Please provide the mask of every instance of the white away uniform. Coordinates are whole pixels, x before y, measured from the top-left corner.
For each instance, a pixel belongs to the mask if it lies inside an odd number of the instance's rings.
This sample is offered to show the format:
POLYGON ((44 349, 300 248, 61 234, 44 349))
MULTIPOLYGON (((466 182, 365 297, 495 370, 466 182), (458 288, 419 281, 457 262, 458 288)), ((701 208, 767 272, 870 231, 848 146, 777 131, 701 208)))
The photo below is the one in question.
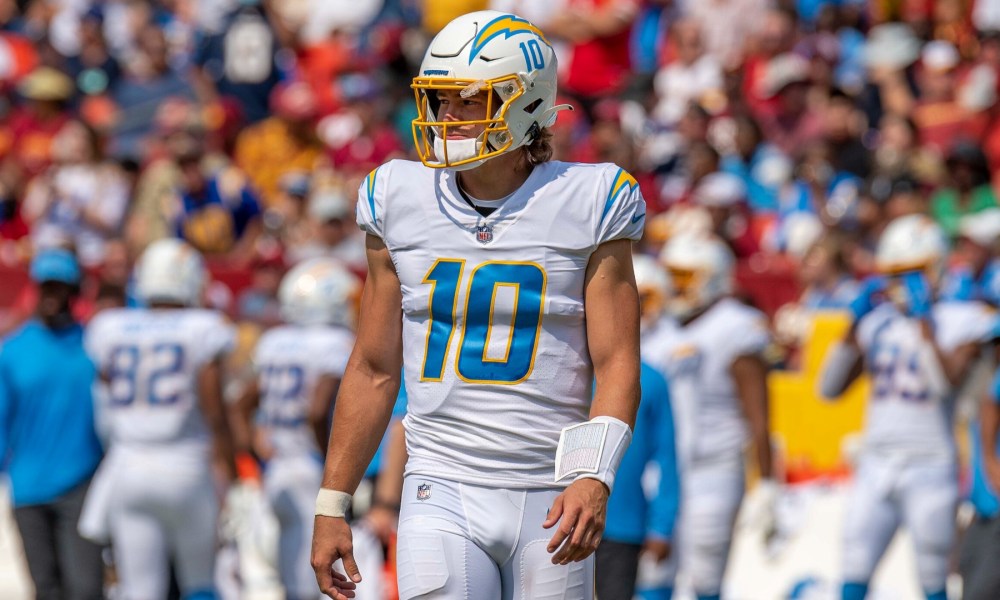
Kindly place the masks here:
POLYGON ((353 333, 342 327, 286 325, 269 330, 258 342, 254 363, 259 376, 260 403, 256 419, 274 453, 265 470, 263 480, 265 493, 279 524, 278 570, 288 597, 301 600, 320 597, 310 561, 315 499, 322 477, 322 457, 307 417, 316 384, 323 375, 331 375, 341 379, 354 343, 353 333))
POLYGON ((360 189, 358 223, 365 231, 385 241, 402 285, 404 374, 409 403, 404 423, 409 455, 399 529, 398 567, 401 599, 430 594, 437 598, 500 598, 556 598, 591 598, 593 559, 565 566, 552 565, 545 547, 553 532, 541 528, 550 503, 562 489, 553 484, 555 453, 561 429, 588 420, 594 370, 587 349, 583 299, 585 274, 592 252, 605 241, 640 237, 646 208, 634 178, 616 166, 551 162, 536 166, 525 183, 489 217, 480 216, 460 195, 454 171, 428 169, 417 162, 391 161, 370 174, 360 189))
POLYGON ((218 503, 211 468, 211 438, 198 403, 198 376, 203 367, 233 347, 234 331, 217 312, 200 309, 111 309, 98 314, 87 327, 86 348, 100 371, 107 376, 107 415, 111 447, 94 488, 107 490, 107 514, 122 594, 126 598, 161 598, 167 596, 171 559, 183 594, 210 593, 213 587, 218 503))
POLYGON ((682 494, 677 535, 678 549, 656 574, 642 573, 643 586, 671 587, 679 569, 687 575, 695 592, 700 595, 719 594, 732 538, 732 529, 743 496, 745 479, 743 451, 749 440, 748 428, 730 369, 737 357, 761 354, 769 341, 766 318, 758 311, 730 298, 723 298, 685 327, 664 318, 642 348, 643 359, 660 370, 668 380, 674 416, 682 494))
MULTIPOLYGON (((930 344, 923 339, 919 321, 900 314, 891 304, 882 304, 858 323, 857 338, 864 355, 872 386, 867 407, 862 449, 845 515, 843 574, 845 582, 867 583, 898 526, 904 523, 913 537, 921 586, 929 593, 943 591, 948 570, 948 556, 954 540, 955 512, 958 496, 957 469, 952 417, 957 390, 948 385, 930 344)), ((977 303, 944 302, 935 304, 932 311, 936 342, 944 353, 963 345, 987 340, 994 321, 985 306, 977 303)))

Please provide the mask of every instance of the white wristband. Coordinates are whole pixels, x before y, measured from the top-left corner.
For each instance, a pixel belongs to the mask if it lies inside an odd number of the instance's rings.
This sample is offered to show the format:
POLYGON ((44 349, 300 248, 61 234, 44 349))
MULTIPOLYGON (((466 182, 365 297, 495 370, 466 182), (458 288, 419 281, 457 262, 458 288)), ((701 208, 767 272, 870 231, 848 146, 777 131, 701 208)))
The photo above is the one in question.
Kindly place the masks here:
POLYGON ((609 490, 613 489, 616 472, 631 441, 632 431, 623 421, 609 416, 598 416, 584 423, 564 428, 561 432, 556 455, 555 483, 573 475, 582 478, 592 478, 603 482, 609 490))
POLYGON ((352 495, 347 493, 329 489, 321 488, 316 498, 315 511, 315 516, 323 516, 339 518, 344 518, 348 509, 351 505, 352 501, 352 495))

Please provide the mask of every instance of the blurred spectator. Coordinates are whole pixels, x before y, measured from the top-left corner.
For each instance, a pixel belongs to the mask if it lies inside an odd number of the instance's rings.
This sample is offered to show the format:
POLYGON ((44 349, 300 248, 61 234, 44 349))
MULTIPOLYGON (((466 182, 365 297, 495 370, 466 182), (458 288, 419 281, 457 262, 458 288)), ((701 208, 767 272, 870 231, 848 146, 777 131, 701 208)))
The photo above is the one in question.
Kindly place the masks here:
POLYGON ((246 175, 236 167, 225 167, 213 175, 207 174, 199 155, 184 155, 180 160, 181 179, 179 187, 175 190, 176 214, 174 223, 176 236, 183 238, 205 255, 225 255, 239 263, 247 264, 253 255, 252 250, 262 227, 260 203, 246 175))
POLYGON ((346 178, 360 183, 361 178, 388 160, 403 157, 403 148, 389 119, 389 108, 385 104, 386 95, 384 87, 374 76, 357 73, 343 76, 339 81, 343 106, 342 110, 322 121, 323 137, 330 149, 330 157, 338 172, 346 178))
POLYGON ((588 112, 596 101, 623 91, 630 79, 630 62, 629 35, 631 24, 639 10, 640 0, 566 0, 565 9, 554 15, 547 25, 547 33, 567 40, 569 45, 561 91, 577 98, 588 112))
POLYGON ((265 328, 272 327, 282 322, 277 294, 286 267, 281 248, 275 240, 262 240, 257 245, 256 251, 250 265, 252 276, 250 286, 242 291, 237 300, 236 314, 239 320, 254 323, 265 328))
POLYGON ((758 251, 758 243, 752 233, 750 225, 750 212, 746 200, 746 188, 737 176, 727 173, 716 172, 707 175, 699 181, 693 192, 693 200, 697 205, 706 209, 711 217, 713 232, 726 242, 737 259, 746 258, 758 251))
POLYGON ((976 144, 960 141, 951 148, 947 158, 947 173, 948 179, 943 186, 934 193, 930 201, 930 213, 948 235, 953 237, 957 235, 960 220, 963 216, 997 206, 997 200, 990 183, 990 174, 985 154, 976 144))
POLYGON ((872 155, 861 139, 864 129, 863 115, 857 109, 853 99, 840 89, 833 89, 823 111, 824 129, 824 137, 830 148, 831 165, 836 171, 848 173, 861 178, 867 177, 872 169, 872 155))
POLYGON ((267 118, 271 91, 281 78, 281 72, 277 60, 279 49, 275 31, 268 19, 259 0, 241 0, 237 8, 226 17, 222 32, 206 36, 201 42, 194 57, 194 63, 199 67, 198 74, 199 86, 204 97, 209 99, 228 98, 236 102, 247 122, 254 123, 267 118))
POLYGON ((690 102, 698 102, 702 105, 720 108, 725 99, 722 93, 723 81, 722 69, 716 58, 705 52, 699 25, 691 19, 683 19, 674 23, 671 29, 671 42, 676 51, 676 58, 657 72, 655 79, 655 88, 659 101, 655 111, 655 116, 662 124, 673 125, 682 117, 690 102))
POLYGON ((959 226, 959 234, 952 257, 951 264, 942 286, 942 296, 951 299, 983 301, 995 307, 1000 307, 1000 259, 998 255, 1000 236, 1000 208, 988 208, 979 212, 962 217, 959 226))
POLYGON ((127 74, 113 90, 112 97, 117 107, 111 151, 111 155, 140 162, 144 154, 143 141, 153 130, 158 109, 169 98, 194 99, 194 90, 191 84, 185 77, 171 69, 168 62, 166 41, 163 30, 154 24, 148 24, 143 28, 139 37, 137 51, 127 66, 127 74))
POLYGON ((81 262, 87 269, 103 263, 105 243, 120 234, 129 198, 129 191, 126 179, 118 166, 103 159, 101 141, 95 131, 78 121, 69 121, 62 127, 53 140, 53 166, 29 182, 25 195, 22 213, 32 227, 32 239, 37 247, 53 247, 70 245, 76 248, 81 262))
POLYGON ((237 139, 235 149, 235 162, 251 179, 266 207, 275 206, 281 177, 294 172, 309 172, 316 168, 322 154, 322 148, 316 133, 317 108, 315 95, 307 84, 302 81, 278 85, 272 93, 271 104, 273 115, 244 130, 237 139))
POLYGON ((22 80, 18 86, 19 95, 26 100, 26 104, 12 115, 9 126, 13 141, 7 154, 18 175, 25 181, 45 170, 51 164, 53 139, 70 118, 66 108, 74 90, 73 82, 64 74, 54 68, 42 66, 35 70, 22 80))
POLYGON ((353 219, 354 211, 341 189, 334 187, 315 190, 310 196, 308 206, 308 216, 314 232, 313 236, 302 243, 289 249, 289 257, 292 263, 297 263, 310 258, 321 256, 331 256, 341 261, 354 272, 361 273, 366 272, 365 244, 353 219))
POLYGON ((801 258, 798 271, 799 282, 802 288, 799 305, 808 310, 835 309, 846 308, 858 294, 858 282, 852 275, 843 250, 842 242, 836 235, 827 235, 813 243, 801 258))
POLYGON ((707 52, 719 62, 726 71, 735 70, 744 60, 743 52, 749 38, 761 31, 766 16, 771 3, 767 0, 703 0, 684 4, 686 14, 692 18, 700 25, 707 52))
POLYGON ((922 144, 933 146, 942 152, 947 151, 954 139, 965 132, 967 113, 961 109, 956 100, 957 68, 961 59, 953 44, 941 41, 932 41, 925 45, 922 51, 918 77, 919 97, 913 110, 913 119, 917 126, 919 138, 922 144))
POLYGON ((811 79, 807 60, 793 54, 783 54, 771 60, 767 65, 765 74, 760 83, 760 92, 763 97, 776 99, 775 112, 762 114, 761 124, 768 133, 768 139, 783 152, 794 157, 809 143, 821 138, 823 131, 823 119, 819 111, 809 105, 807 93, 811 79))
POLYGON ((690 202, 692 193, 703 179, 719 170, 719 164, 720 158, 717 151, 706 141, 696 141, 686 148, 685 152, 676 160, 674 166, 663 180, 660 190, 661 198, 664 204, 668 206, 678 203, 690 202))
MULTIPOLYGON (((768 89, 772 84, 767 81, 768 77, 773 78, 771 63, 778 57, 793 52, 796 40, 795 15, 791 11, 779 8, 770 8, 763 11, 759 29, 747 42, 747 54, 742 65, 742 96, 754 116, 758 118, 773 117, 780 108, 774 90, 768 89)), ((709 27, 716 28, 717 24, 713 22, 709 27)), ((731 70, 734 65, 727 65, 731 70)))
POLYGON ((793 165, 784 154, 771 144, 765 141, 760 127, 750 115, 735 117, 732 151, 722 158, 721 170, 735 175, 741 178, 747 190, 747 199, 753 212, 758 213, 776 212, 778 208, 777 196, 781 186, 790 178, 793 165))
POLYGON ((71 304, 78 292, 81 279, 81 269, 70 251, 55 249, 40 252, 31 263, 30 275, 40 289, 34 318, 6 339, 0 351, 0 455, 11 483, 14 514, 37 599, 74 598, 93 600, 103 599, 103 564, 100 547, 80 537, 77 527, 88 485, 101 460, 102 450, 95 429, 94 401, 90 394, 97 374, 83 347, 83 328, 72 317, 71 304), (57 364, 59 377, 51 376, 57 364))
POLYGON ((865 48, 865 64, 867 68, 867 79, 862 92, 862 104, 868 123, 873 125, 881 122, 884 114, 910 115, 917 92, 915 70, 914 66, 920 55, 920 42, 910 27, 903 23, 894 22, 879 25, 870 29, 865 48))
POLYGON ((103 94, 116 87, 121 73, 121 68, 117 60, 111 55, 103 33, 104 15, 100 7, 93 7, 81 16, 79 26, 80 48, 79 53, 66 58, 66 73, 74 79, 78 93, 84 95, 94 95, 103 94))

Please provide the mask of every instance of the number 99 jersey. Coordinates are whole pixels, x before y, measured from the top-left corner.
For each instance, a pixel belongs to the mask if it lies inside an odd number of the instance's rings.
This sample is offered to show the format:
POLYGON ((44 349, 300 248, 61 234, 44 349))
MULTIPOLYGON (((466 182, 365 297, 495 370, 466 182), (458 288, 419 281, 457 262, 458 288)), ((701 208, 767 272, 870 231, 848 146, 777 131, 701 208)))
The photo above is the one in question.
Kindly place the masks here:
POLYGON ((208 445, 209 434, 200 410, 198 394, 198 375, 204 366, 232 348, 235 338, 234 330, 219 313, 208 309, 109 309, 98 314, 88 325, 85 336, 86 348, 107 386, 107 413, 112 443, 153 444, 193 442, 195 446, 208 445))
POLYGON ((407 474, 435 475, 462 482, 513 488, 552 487, 555 451, 562 427, 588 420, 593 372, 586 339, 583 297, 585 274, 592 253, 604 242, 641 237, 646 207, 635 179, 615 165, 548 162, 535 167, 525 183, 488 216, 482 216, 462 197, 454 171, 427 168, 416 162, 392 161, 373 171, 361 186, 357 211, 358 226, 384 241, 397 271, 402 290, 404 375, 409 404, 405 424, 409 454, 407 474))

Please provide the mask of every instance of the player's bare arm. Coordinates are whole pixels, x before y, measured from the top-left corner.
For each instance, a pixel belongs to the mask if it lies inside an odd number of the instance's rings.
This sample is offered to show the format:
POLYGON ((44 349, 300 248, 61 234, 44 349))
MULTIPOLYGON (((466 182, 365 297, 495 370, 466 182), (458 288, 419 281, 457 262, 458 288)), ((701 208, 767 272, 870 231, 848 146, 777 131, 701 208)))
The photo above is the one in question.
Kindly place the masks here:
MULTIPOLYGON (((362 296, 358 335, 339 391, 321 488, 345 494, 352 494, 362 478, 365 467, 373 456, 390 419, 392 408, 399 389, 402 360, 402 316, 400 284, 387 248, 379 238, 369 235, 366 239, 369 272, 362 296)), ((321 591, 334 600, 353 598, 355 583, 362 579, 352 553, 352 540, 350 528, 343 517, 317 516, 313 535, 312 562, 321 591), (342 558, 348 576, 333 572, 333 563, 342 558)))
MULTIPOLYGON (((631 259, 631 241, 617 240, 601 245, 592 255, 587 271, 584 294, 588 345, 595 372, 596 386, 590 417, 611 417, 633 427, 640 397, 639 378, 640 371, 639 350, 639 305, 631 259)), ((555 501, 544 527, 558 526, 547 548, 549 552, 555 552, 551 562, 560 565, 583 560, 595 551, 603 534, 609 488, 598 479, 580 478, 570 485, 555 501)))
POLYGON ((328 449, 328 442, 330 435, 328 414, 330 414, 330 409, 337 394, 341 381, 339 377, 329 374, 324 374, 319 378, 314 389, 307 414, 307 420, 315 436, 318 447, 325 455, 328 449))
POLYGON ((211 432, 213 449, 213 458, 216 464, 228 481, 232 481, 236 478, 234 443, 222 394, 222 369, 221 358, 217 358, 204 366, 198 376, 199 395, 200 405, 206 422, 211 432))
POLYGON ((736 358, 730 367, 730 371, 736 384, 737 395, 748 423, 752 442, 761 478, 768 479, 773 477, 772 451, 769 430, 769 412, 766 376, 766 366, 762 358, 756 355, 747 355, 736 358))
POLYGON ((253 430, 253 419, 260 402, 260 391, 257 377, 253 377, 236 401, 230 407, 230 426, 236 452, 253 454, 256 450, 253 446, 254 435, 253 430))

